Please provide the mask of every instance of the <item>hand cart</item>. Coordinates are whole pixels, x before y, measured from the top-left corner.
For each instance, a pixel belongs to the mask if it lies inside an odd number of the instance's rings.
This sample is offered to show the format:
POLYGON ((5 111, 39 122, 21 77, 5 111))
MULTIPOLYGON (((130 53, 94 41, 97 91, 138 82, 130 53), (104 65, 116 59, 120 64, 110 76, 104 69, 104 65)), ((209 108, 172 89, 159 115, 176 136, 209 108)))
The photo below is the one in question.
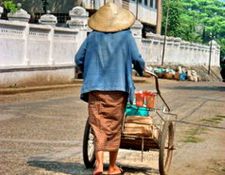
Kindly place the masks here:
MULTIPOLYGON (((157 99, 157 105, 153 108, 143 107, 149 111, 152 118, 151 128, 153 128, 152 132, 148 135, 127 133, 126 130, 126 114, 123 124, 123 128, 120 148, 125 149, 134 150, 138 150, 142 152, 141 156, 143 161, 143 151, 158 150, 159 152, 159 158, 158 162, 160 175, 168 175, 172 159, 174 147, 174 142, 175 122, 177 118, 176 114, 170 113, 170 109, 161 94, 159 88, 159 84, 157 75, 151 72, 147 71, 145 72, 155 79, 155 92, 157 99)), ((86 124, 83 139, 83 160, 86 168, 92 168, 95 162, 94 145, 94 137, 91 131, 91 128, 87 120, 86 124)))

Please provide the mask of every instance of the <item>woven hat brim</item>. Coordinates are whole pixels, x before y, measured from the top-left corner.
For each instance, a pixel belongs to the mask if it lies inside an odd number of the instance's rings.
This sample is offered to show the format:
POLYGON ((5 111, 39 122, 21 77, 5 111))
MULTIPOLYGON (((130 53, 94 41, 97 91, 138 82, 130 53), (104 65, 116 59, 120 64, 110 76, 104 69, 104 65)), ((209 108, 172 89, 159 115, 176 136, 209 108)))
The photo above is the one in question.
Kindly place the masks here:
POLYGON ((114 13, 110 10, 112 9, 104 9, 104 5, 102 9, 101 7, 95 14, 91 16, 88 22, 88 25, 91 29, 102 32, 115 32, 120 31, 126 29, 130 27, 134 24, 135 20, 135 16, 130 11, 123 8, 119 8, 118 6, 117 12, 113 14, 114 13))

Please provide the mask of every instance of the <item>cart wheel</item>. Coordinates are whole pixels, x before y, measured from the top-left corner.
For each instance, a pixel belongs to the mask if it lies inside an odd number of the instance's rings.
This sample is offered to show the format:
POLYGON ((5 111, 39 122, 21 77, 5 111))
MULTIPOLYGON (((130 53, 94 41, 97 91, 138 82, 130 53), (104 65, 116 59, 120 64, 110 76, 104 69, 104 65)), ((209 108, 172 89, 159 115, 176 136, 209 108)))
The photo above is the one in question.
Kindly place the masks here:
POLYGON ((95 154, 94 149, 95 151, 94 144, 94 135, 92 134, 90 125, 88 121, 89 120, 87 120, 84 133, 83 142, 83 160, 86 167, 87 168, 92 168, 94 166, 95 160, 95 154))
POLYGON ((160 175, 168 175, 169 169, 171 164, 173 152, 174 133, 174 129, 173 124, 171 121, 166 121, 164 124, 160 139, 159 157, 159 169, 160 175))

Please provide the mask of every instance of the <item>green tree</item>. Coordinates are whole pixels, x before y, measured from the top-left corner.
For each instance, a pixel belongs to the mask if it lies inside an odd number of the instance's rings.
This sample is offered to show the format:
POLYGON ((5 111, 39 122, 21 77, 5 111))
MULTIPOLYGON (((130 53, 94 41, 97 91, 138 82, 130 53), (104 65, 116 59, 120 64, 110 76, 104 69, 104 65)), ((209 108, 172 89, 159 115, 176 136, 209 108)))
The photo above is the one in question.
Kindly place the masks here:
MULTIPOLYGON (((224 57, 225 55, 225 43, 224 39, 225 35, 225 2, 220 0, 170 0, 169 15, 168 24, 168 35, 177 37, 181 37, 182 39, 194 42, 199 42, 206 43, 210 41, 211 39, 215 39, 221 46, 221 56, 224 57)), ((163 7, 164 12, 163 16, 163 26, 165 27, 166 12, 168 7, 166 4, 169 0, 165 0, 163 7)))
POLYGON ((53 13, 67 13, 74 7, 75 3, 78 3, 78 1, 70 0, 46 0, 48 1, 40 0, 16 0, 14 1, 19 2, 23 5, 24 9, 28 9, 28 12, 32 14, 39 12, 44 12, 43 7, 43 2, 47 2, 47 9, 45 10, 49 10, 53 13))
POLYGON ((162 6, 163 4, 163 13, 162 30, 162 34, 165 34, 165 27, 167 22, 167 35, 171 36, 175 36, 175 37, 179 36, 179 27, 181 24, 181 15, 183 10, 183 6, 181 2, 178 0, 164 0, 162 6), (168 21, 167 18, 167 12, 168 14, 168 21))
POLYGON ((17 6, 15 2, 11 0, 3 0, 1 3, 5 9, 9 11, 10 12, 15 13, 17 10, 17 6))

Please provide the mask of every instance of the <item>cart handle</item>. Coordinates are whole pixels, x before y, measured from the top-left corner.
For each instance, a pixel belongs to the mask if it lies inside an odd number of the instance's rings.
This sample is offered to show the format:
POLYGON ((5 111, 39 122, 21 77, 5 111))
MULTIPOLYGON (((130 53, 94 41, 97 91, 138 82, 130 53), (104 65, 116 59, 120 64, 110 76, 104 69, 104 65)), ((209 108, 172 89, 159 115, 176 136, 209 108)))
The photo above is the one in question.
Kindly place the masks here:
POLYGON ((154 73, 150 71, 145 68, 144 72, 154 77, 155 78, 155 82, 156 88, 157 93, 165 105, 168 111, 166 112, 170 112, 170 108, 162 96, 160 90, 159 89, 159 85, 158 76, 154 73))

